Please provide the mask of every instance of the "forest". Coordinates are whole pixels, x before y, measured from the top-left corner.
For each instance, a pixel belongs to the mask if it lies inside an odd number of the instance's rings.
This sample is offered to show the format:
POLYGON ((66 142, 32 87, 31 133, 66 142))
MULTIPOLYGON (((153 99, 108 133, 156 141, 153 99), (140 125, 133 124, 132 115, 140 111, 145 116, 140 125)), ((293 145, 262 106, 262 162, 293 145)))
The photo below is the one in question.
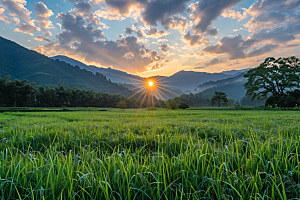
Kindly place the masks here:
MULTIPOLYGON (((52 88, 48 86, 44 87, 39 85, 35 85, 34 83, 30 83, 26 80, 21 81, 16 79, 12 81, 9 80, 9 76, 2 78, 0 76, 0 106, 5 107, 116 107, 119 103, 123 101, 121 108, 133 108, 146 107, 151 105, 145 101, 142 104, 142 99, 131 98, 127 98, 121 95, 112 94, 101 92, 96 92, 92 90, 87 90, 77 89, 76 87, 70 88, 64 88, 63 86, 52 88)), ((154 98, 154 101, 158 107, 158 100, 154 98)), ((146 96, 145 99, 149 99, 146 96)), ((164 104, 161 101, 160 104, 164 104)))

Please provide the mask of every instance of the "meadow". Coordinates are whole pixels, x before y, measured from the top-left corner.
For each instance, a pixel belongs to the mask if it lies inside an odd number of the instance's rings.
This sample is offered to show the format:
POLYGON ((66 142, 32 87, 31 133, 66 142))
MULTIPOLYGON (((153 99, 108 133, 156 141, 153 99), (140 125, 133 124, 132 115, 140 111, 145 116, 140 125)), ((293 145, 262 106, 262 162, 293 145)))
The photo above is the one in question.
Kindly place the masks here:
POLYGON ((43 112, 5 112, 0 114, 0 199, 90 199, 155 200, 166 199, 170 200, 185 199, 271 199, 300 199, 300 171, 299 167, 300 153, 300 115, 298 111, 232 110, 177 110, 173 111, 165 109, 153 110, 142 109, 138 110, 119 110, 114 109, 105 111, 43 112))

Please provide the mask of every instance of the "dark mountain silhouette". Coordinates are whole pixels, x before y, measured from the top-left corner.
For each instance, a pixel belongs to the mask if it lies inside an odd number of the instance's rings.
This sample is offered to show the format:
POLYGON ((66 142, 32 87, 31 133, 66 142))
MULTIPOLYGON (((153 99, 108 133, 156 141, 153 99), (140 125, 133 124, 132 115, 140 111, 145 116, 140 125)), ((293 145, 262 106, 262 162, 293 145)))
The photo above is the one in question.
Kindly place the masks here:
POLYGON ((246 73, 245 72, 233 77, 216 81, 210 81, 200 85, 193 91, 194 93, 211 94, 212 94, 216 91, 221 91, 226 93, 228 98, 232 98, 238 100, 242 99, 246 94, 246 91, 243 85, 246 83, 247 79, 242 76, 246 73))
POLYGON ((11 76, 10 80, 17 79, 22 80, 26 79, 39 85, 45 86, 56 87, 62 86, 67 87, 75 87, 79 89, 93 90, 99 92, 104 92, 116 94, 122 93, 121 94, 127 96, 131 94, 131 92, 125 92, 126 88, 110 81, 100 74, 96 75, 89 71, 75 67, 65 62, 54 60, 47 57, 32 50, 30 50, 0 36, 0 56, 1 60, 0 65, 0 73, 2 77, 9 75, 11 76))

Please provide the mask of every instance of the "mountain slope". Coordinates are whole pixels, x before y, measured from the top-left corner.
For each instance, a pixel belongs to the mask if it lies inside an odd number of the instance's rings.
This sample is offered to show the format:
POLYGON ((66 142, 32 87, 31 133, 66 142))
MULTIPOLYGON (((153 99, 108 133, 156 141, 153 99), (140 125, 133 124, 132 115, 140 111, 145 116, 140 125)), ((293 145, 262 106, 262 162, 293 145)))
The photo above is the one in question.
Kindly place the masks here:
POLYGON ((130 74, 127 73, 119 70, 117 70, 110 68, 102 68, 90 65, 87 65, 81 62, 74 59, 70 58, 66 56, 59 55, 57 56, 51 57, 51 59, 63 61, 70 64, 74 66, 78 65, 81 69, 85 69, 94 73, 98 72, 104 75, 113 82, 120 83, 124 83, 133 84, 143 80, 142 79, 142 78, 138 76, 130 74))
POLYGON ((246 94, 246 91, 243 85, 246 83, 247 79, 242 76, 246 73, 242 73, 238 75, 237 76, 221 80, 215 81, 210 81, 200 85, 194 90, 194 93, 211 94, 212 94, 216 91, 221 91, 226 93, 228 98, 232 98, 238 100, 242 99, 246 94))
POLYGON ((109 81, 104 77, 95 75, 87 70, 83 70, 61 61, 54 60, 36 52, 23 47, 14 42, 13 42, 2 37, 0 37, 0 56, 1 60, 0 65, 0 72, 1 76, 10 75, 12 79, 17 79, 22 80, 26 79, 30 82, 34 82, 43 86, 49 85, 51 87, 65 86, 63 87, 76 87, 80 89, 94 90, 100 92, 106 92, 115 94, 122 93, 122 95, 130 95, 130 93, 126 92, 124 94, 125 88, 109 81))
MULTIPOLYGON (((245 69, 243 70, 236 70, 226 71, 219 73, 193 72, 195 71, 180 71, 168 77, 166 76, 156 76, 151 78, 159 78, 162 85, 166 87, 171 88, 177 91, 180 90, 184 91, 187 90, 192 90, 200 84, 210 81, 214 81, 224 79, 235 76, 249 69, 245 69)), ((74 66, 78 65, 81 69, 85 69, 94 73, 98 72, 104 75, 113 82, 131 84, 138 86, 140 81, 144 80, 143 78, 137 75, 128 74, 128 73, 110 68, 100 68, 95 66, 87 65, 81 62, 66 56, 58 55, 60 56, 55 56, 50 58, 59 60, 70 64, 74 66)))
POLYGON ((183 90, 192 90, 200 84, 210 81, 214 81, 230 77, 232 76, 220 73, 209 73, 203 72, 185 71, 180 71, 169 77, 163 77, 161 80, 162 84, 168 87, 174 87, 183 90))

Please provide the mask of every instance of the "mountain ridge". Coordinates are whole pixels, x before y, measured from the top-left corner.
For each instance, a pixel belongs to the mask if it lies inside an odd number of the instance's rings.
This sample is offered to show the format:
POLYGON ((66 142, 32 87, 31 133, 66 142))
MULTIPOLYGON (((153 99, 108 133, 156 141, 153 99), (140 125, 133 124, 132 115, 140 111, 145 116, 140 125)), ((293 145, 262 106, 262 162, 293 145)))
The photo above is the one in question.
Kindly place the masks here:
MULTIPOLYGON (((249 69, 243 69, 241 70, 235 70, 225 71, 218 73, 199 72, 191 71, 186 71, 182 70, 177 72, 170 76, 153 76, 150 78, 158 78, 163 85, 167 87, 172 88, 178 91, 179 90, 184 91, 188 90, 192 90, 200 84, 210 81, 215 81, 232 77, 249 69)), ((119 82, 128 84, 132 84, 134 85, 141 81, 145 81, 145 78, 122 71, 111 68, 102 68, 91 65, 87 65, 79 61, 69 57, 61 55, 55 56, 50 59, 58 59, 66 62, 75 66, 76 65, 83 69, 89 70, 94 73, 97 72, 101 73, 111 80, 111 81, 119 83, 119 82)))
MULTIPOLYGON (((0 56, 1 60, 0 67, 0 72, 1 76, 10 75, 10 79, 28 80, 37 84, 44 86, 57 87, 61 86, 68 87, 75 87, 79 89, 93 90, 99 92, 105 92, 115 94, 121 93, 124 95, 125 88, 115 83, 110 82, 100 75, 95 75, 91 72, 74 67, 72 65, 51 59, 50 58, 35 51, 26 48, 13 41, 4 38, 0 36, 0 56)), ((125 92, 125 95, 130 95, 131 93, 125 92)))

